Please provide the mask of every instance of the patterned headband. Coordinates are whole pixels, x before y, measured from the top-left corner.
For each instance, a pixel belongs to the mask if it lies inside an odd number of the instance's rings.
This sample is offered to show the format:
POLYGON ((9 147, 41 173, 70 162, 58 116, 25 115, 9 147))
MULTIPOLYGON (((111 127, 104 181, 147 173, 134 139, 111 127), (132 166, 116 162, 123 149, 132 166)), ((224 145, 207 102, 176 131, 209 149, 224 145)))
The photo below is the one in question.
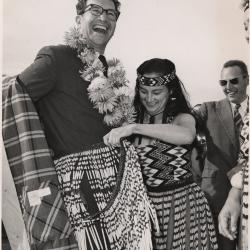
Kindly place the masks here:
POLYGON ((147 77, 143 76, 138 73, 137 75, 137 79, 140 84, 147 86, 159 86, 166 85, 172 81, 176 77, 175 70, 174 71, 166 75, 161 76, 152 78, 147 77))

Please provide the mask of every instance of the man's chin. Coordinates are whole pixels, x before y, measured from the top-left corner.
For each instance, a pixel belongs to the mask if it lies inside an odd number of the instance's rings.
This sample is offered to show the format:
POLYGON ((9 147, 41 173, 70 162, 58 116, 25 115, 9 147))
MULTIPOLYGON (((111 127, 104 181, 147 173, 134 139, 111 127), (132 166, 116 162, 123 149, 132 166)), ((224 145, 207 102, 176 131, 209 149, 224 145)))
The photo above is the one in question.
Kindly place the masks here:
POLYGON ((226 98, 230 101, 229 102, 236 104, 236 103, 240 103, 238 99, 239 98, 233 97, 228 97, 226 98))
POLYGON ((227 98, 231 103, 235 103, 236 99, 232 97, 227 97, 227 98))
POLYGON ((106 45, 110 39, 108 35, 106 34, 99 33, 95 32, 92 37, 92 39, 91 39, 93 43, 100 45, 106 46, 106 45))

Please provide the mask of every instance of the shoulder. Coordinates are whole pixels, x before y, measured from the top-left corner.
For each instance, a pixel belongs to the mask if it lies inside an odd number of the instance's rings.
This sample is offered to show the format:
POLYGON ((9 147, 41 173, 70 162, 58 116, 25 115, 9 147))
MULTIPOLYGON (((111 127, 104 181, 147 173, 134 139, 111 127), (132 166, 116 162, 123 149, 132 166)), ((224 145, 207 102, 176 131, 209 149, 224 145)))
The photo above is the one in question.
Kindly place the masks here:
POLYGON ((217 101, 208 101, 210 102, 205 102, 201 104, 201 109, 204 108, 209 108, 215 106, 217 101))
POLYGON ((195 124, 195 119, 193 115, 188 113, 181 113, 177 115, 174 119, 174 123, 176 124, 191 123, 195 124))
POLYGON ((55 58, 53 57, 70 56, 75 55, 76 52, 73 49, 66 45, 58 45, 54 46, 46 46, 40 49, 37 55, 38 57, 44 55, 45 55, 55 58))
POLYGON ((40 50, 37 55, 36 60, 42 59, 45 63, 48 63, 57 68, 61 71, 64 71, 65 68, 70 68, 68 67, 74 68, 79 66, 79 57, 78 59, 77 54, 76 50, 75 50, 70 47, 66 45, 59 45, 55 46, 46 46, 41 49, 40 50))
POLYGON ((207 109, 211 108, 215 108, 225 105, 229 105, 229 101, 225 98, 217 101, 215 101, 205 102, 201 104, 201 108, 204 107, 209 108, 207 109))
POLYGON ((205 102, 201 104, 200 108, 200 112, 201 116, 205 117, 206 116, 210 114, 210 113, 215 111, 217 108, 217 107, 221 105, 221 101, 208 101, 210 102, 205 102))

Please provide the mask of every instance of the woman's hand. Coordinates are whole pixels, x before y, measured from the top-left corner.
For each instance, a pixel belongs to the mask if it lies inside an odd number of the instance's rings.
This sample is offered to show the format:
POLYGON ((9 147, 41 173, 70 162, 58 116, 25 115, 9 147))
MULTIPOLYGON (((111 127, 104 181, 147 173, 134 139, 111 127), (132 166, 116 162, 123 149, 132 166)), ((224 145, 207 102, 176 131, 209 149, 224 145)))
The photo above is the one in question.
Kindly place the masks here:
POLYGON ((137 124, 131 124, 121 127, 112 129, 110 132, 103 137, 104 143, 109 146, 120 146, 120 139, 123 137, 127 137, 133 134, 134 133, 134 129, 136 125, 137 124))

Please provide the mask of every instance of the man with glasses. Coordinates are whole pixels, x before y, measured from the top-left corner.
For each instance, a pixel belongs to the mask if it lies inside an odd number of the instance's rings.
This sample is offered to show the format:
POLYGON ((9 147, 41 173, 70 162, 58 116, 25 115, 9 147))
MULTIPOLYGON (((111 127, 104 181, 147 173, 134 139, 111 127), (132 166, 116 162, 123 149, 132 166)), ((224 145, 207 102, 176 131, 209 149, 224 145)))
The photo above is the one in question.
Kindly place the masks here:
POLYGON ((224 64, 221 73, 221 79, 218 81, 226 97, 224 100, 203 103, 200 108, 199 113, 199 117, 205 131, 207 146, 207 152, 202 173, 201 187, 206 194, 213 213, 215 223, 217 231, 218 242, 220 250, 236 250, 236 240, 230 240, 218 233, 218 216, 227 198, 228 193, 231 187, 230 182, 227 177, 227 173, 237 164, 237 160, 240 147, 239 137, 242 126, 242 121, 247 112, 248 100, 247 92, 248 80, 248 74, 247 67, 244 62, 237 60, 230 60, 224 64))
MULTIPOLYGON (((244 116, 243 123, 240 135, 240 150, 238 158, 237 165, 233 169, 228 172, 228 176, 232 185, 232 187, 228 195, 228 197, 219 215, 219 229, 220 233, 231 240, 235 239, 238 234, 239 236, 239 249, 244 250, 248 250, 248 233, 249 195, 249 110, 248 113, 244 116)), ((246 32, 245 38, 249 44, 249 0, 243 0, 241 5, 244 12, 244 28, 246 32)))
MULTIPOLYGON (((103 136, 109 132, 109 127, 103 123, 103 115, 99 113, 93 106, 88 97, 87 88, 90 83, 81 77, 81 71, 84 66, 79 58, 78 47, 74 48, 68 44, 67 45, 49 46, 42 48, 37 55, 34 62, 20 74, 17 77, 17 82, 29 96, 35 105, 44 129, 49 148, 52 150, 53 160, 57 159, 63 156, 83 151, 92 145, 103 141, 103 136)), ((60 197, 56 195, 56 199, 47 203, 41 202, 41 198, 49 197, 53 194, 53 190, 58 188, 51 185, 47 188, 50 172, 43 163, 44 170, 34 169, 32 165, 22 170, 22 175, 19 180, 20 184, 24 177, 30 184, 41 181, 41 186, 37 188, 33 193, 26 192, 32 190, 32 186, 23 186, 23 192, 24 196, 21 197, 25 221, 31 245, 31 249, 79 249, 73 236, 72 230, 65 218, 67 217, 60 197), (44 213, 39 218, 41 203, 44 207, 44 213), (39 173, 34 180, 34 173, 39 173), (42 182, 45 178, 47 182, 42 182), (24 204, 27 211, 24 210, 24 204), (27 198, 29 202, 26 204, 27 198)), ((76 23, 76 28, 78 36, 83 39, 88 47, 100 54, 99 58, 105 69, 104 74, 107 70, 107 63, 103 55, 107 44, 114 34, 119 13, 120 4, 118 0, 78 0, 76 7, 77 12, 76 23)), ((19 143, 21 148, 25 148, 24 142, 26 142, 27 137, 23 137, 19 143)), ((10 164, 11 152, 16 152, 13 150, 8 150, 7 144, 5 145, 10 164)), ((46 152, 38 150, 35 157, 42 157, 46 152)), ((83 183, 81 187, 86 193, 90 192, 87 185, 83 183)), ((24 160, 23 165, 27 165, 29 160, 35 156, 32 156, 24 160)), ((33 134, 28 137, 41 138, 41 134, 33 134)), ((36 164, 40 165, 39 158, 36 158, 36 164)), ((75 39, 73 33, 68 40, 75 39)), ((103 232, 103 236, 102 240, 107 237, 103 232)), ((30 146, 30 141, 28 141, 26 146, 30 146)), ((35 119, 35 117, 29 117, 29 119, 35 119)), ((22 155, 24 157, 26 153, 24 151, 22 155)), ((25 92, 23 96, 27 96, 25 92)), ((38 144, 36 147, 42 146, 38 144)), ((88 177, 84 176, 84 180, 88 177)), ((5 126, 11 126, 11 124, 5 126)))

